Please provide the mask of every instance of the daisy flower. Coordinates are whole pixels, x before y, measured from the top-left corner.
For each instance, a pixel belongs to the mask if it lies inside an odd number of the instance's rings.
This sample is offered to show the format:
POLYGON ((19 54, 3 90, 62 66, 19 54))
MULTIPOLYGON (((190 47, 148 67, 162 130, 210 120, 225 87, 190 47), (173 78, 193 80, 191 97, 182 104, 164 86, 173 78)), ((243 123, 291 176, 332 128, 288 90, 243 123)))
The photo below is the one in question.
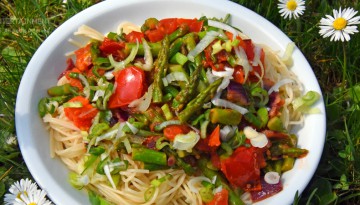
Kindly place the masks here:
POLYGON ((350 39, 350 34, 353 34, 358 32, 356 24, 360 24, 360 16, 353 17, 357 14, 358 11, 356 11, 352 8, 347 8, 343 10, 342 11, 340 7, 339 11, 338 11, 334 9, 333 12, 333 16, 327 15, 326 14, 326 18, 322 18, 320 21, 320 29, 319 34, 324 37, 322 38, 330 37, 331 35, 330 41, 337 41, 341 40, 342 42, 351 40, 350 39))
POLYGON ((295 19, 297 18, 304 13, 305 7, 305 1, 303 0, 279 0, 278 8, 280 9, 279 14, 280 12, 282 17, 291 19, 292 17, 295 19))
POLYGON ((4 200, 4 204, 7 205, 49 205, 52 203, 45 199, 46 193, 46 192, 42 190, 38 190, 38 187, 36 183, 34 183, 29 179, 20 179, 22 180, 16 182, 10 187, 9 192, 11 193, 5 194, 4 200))

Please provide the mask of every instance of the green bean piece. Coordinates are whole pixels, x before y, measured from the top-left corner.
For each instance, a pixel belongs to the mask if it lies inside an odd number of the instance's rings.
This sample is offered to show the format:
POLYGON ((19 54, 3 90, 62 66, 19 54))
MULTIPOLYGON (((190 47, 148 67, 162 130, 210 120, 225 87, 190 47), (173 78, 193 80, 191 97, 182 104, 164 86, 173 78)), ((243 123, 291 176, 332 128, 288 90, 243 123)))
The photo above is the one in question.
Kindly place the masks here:
POLYGON ((39 101, 38 106, 38 111, 40 116, 43 117, 48 113, 47 105, 48 101, 48 99, 47 98, 43 98, 39 101))
POLYGON ((48 89, 47 91, 48 95, 53 96, 51 97, 57 96, 61 96, 65 95, 76 94, 79 88, 71 86, 69 83, 66 83, 66 84, 58 86, 54 86, 48 89))
POLYGON ((153 101, 154 103, 158 103, 162 102, 163 95, 162 90, 164 86, 163 85, 162 78, 166 75, 168 64, 168 54, 169 44, 169 40, 168 36, 164 36, 166 37, 162 40, 162 47, 159 53, 159 55, 156 61, 155 65, 155 69, 153 85, 153 101))
POLYGON ((139 148, 133 148, 132 151, 132 159, 138 161, 144 162, 145 163, 149 163, 166 166, 167 164, 167 157, 165 153, 141 147, 139 148))
POLYGON ((277 160, 274 162, 274 166, 273 164, 275 172, 279 173, 281 176, 282 171, 280 170, 282 170, 282 166, 283 164, 282 160, 277 160))
POLYGON ((281 171, 284 172, 291 170, 293 168, 295 160, 295 158, 289 157, 288 158, 284 158, 283 161, 282 168, 281 166, 281 171))
POLYGON ((203 175, 210 179, 214 179, 212 178, 216 177, 215 185, 217 187, 221 185, 224 189, 227 189, 229 193, 229 197, 228 200, 229 205, 245 205, 243 201, 241 200, 239 195, 233 190, 231 189, 226 180, 227 179, 224 179, 222 175, 220 175, 217 171, 209 169, 207 166, 208 159, 202 158, 199 161, 198 165, 200 170, 201 170, 203 175))
POLYGON ((210 121, 214 124, 218 123, 228 125, 237 125, 240 123, 242 116, 242 114, 234 110, 230 109, 228 109, 214 108, 210 110, 210 121))
POLYGON ((211 84, 204 90, 200 93, 192 100, 187 104, 186 108, 179 113, 178 117, 180 121, 184 123, 196 112, 202 109, 203 104, 208 102, 212 97, 215 93, 218 87, 221 83, 222 82, 222 78, 219 78, 211 84))

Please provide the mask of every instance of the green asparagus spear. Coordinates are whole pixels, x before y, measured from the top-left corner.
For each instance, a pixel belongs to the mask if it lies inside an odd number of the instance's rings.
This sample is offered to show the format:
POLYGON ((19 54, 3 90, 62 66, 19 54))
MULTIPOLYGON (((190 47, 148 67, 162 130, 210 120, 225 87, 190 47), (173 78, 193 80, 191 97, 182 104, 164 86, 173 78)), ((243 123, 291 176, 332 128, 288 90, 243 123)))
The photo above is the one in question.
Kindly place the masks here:
POLYGON ((183 24, 179 26, 179 28, 169 35, 169 41, 172 42, 179 38, 180 37, 184 36, 187 32, 188 34, 189 28, 190 27, 186 24, 183 24))
POLYGON ((169 38, 170 37, 166 36, 165 37, 162 41, 162 47, 159 53, 159 56, 155 64, 155 70, 153 86, 153 101, 154 103, 158 103, 162 102, 163 95, 162 91, 163 85, 162 79, 166 74, 167 69, 168 65, 168 56, 169 42, 169 38))
POLYGON ((183 160, 183 159, 179 157, 175 151, 171 149, 168 146, 163 148, 164 152, 169 156, 174 156, 176 160, 175 164, 184 170, 186 174, 191 175, 193 175, 195 173, 195 169, 189 164, 184 161, 183 160))
POLYGON ((184 123, 194 114, 202 108, 203 104, 208 102, 215 93, 218 87, 221 83, 222 82, 222 78, 219 78, 219 79, 215 81, 211 84, 204 90, 200 93, 192 100, 190 101, 184 110, 179 113, 178 117, 181 122, 184 123))

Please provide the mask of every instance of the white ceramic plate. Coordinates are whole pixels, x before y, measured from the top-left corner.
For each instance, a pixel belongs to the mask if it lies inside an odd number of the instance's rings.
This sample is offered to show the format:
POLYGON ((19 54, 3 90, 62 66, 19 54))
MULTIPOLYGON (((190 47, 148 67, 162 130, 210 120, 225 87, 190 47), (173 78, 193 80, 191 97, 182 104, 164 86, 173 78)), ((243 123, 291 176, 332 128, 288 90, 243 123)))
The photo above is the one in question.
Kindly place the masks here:
MULTIPOLYGON (((84 205, 89 204, 87 195, 71 187, 67 180, 68 169, 57 159, 51 159, 49 153, 49 137, 37 110, 37 104, 40 98, 45 97, 47 89, 55 84, 59 75, 66 66, 64 53, 77 49, 67 42, 69 38, 73 38, 73 33, 79 26, 86 24, 104 33, 115 31, 120 22, 127 21, 140 25, 149 17, 155 17, 159 19, 169 17, 199 18, 203 15, 210 17, 223 17, 228 13, 232 14, 231 23, 240 29, 257 43, 263 43, 282 53, 290 41, 288 37, 268 21, 255 13, 241 6, 229 1, 209 0, 133 0, 131 1, 105 1, 89 8, 79 13, 57 28, 43 43, 34 55, 25 71, 19 88, 16 105, 16 127, 20 148, 25 161, 31 173, 41 188, 47 191, 48 195, 55 204, 63 205, 84 205)), ((296 161, 294 169, 284 174, 282 178, 284 185, 283 191, 257 204, 288 204, 292 203, 296 191, 302 192, 313 175, 317 167, 323 148, 325 136, 325 113, 323 101, 316 104, 323 114, 306 116, 304 127, 298 131, 299 139, 299 147, 309 149, 309 154, 304 158, 296 161)), ((294 63, 293 70, 298 76, 304 85, 305 91, 314 90, 321 93, 318 83, 311 68, 301 52, 297 49, 293 53, 294 63)))

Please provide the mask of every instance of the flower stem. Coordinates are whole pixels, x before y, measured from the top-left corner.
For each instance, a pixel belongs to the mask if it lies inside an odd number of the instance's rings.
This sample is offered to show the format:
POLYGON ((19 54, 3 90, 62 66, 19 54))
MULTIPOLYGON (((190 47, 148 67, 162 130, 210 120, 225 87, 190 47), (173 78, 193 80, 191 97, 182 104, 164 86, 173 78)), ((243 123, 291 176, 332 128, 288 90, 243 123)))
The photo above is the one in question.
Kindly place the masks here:
POLYGON ((343 66, 342 81, 342 85, 345 89, 346 85, 346 80, 347 66, 347 62, 346 47, 344 42, 342 43, 343 51, 343 66))

